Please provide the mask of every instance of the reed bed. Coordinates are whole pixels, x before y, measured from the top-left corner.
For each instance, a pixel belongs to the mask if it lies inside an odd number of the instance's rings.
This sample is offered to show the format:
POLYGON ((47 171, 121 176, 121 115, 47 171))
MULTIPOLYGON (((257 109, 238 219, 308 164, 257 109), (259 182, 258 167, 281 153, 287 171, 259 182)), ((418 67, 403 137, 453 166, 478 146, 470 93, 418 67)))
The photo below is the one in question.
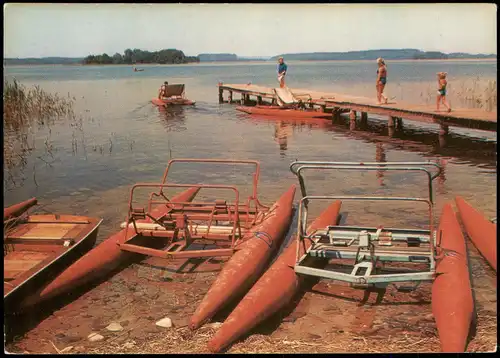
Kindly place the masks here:
MULTIPOLYGON (((37 127, 48 125, 63 118, 76 118, 73 110, 73 106, 75 98, 71 98, 69 94, 67 98, 61 97, 57 94, 52 94, 48 93, 36 85, 32 88, 27 88, 19 83, 15 79, 11 82, 4 79, 3 106, 4 144, 4 168, 11 169, 20 165, 22 166, 27 164, 27 157, 35 148, 35 141, 33 134, 37 127)), ((49 139, 44 142, 47 152, 51 153, 53 148, 49 139)))
MULTIPOLYGON (((473 109, 480 109, 491 112, 497 110, 497 84, 496 80, 482 80, 479 76, 471 80, 462 80, 458 82, 449 81, 448 88, 447 98, 452 107, 457 107, 473 109)), ((436 87, 434 83, 427 85, 426 89, 421 91, 420 96, 425 103, 431 105, 436 103, 436 87)))

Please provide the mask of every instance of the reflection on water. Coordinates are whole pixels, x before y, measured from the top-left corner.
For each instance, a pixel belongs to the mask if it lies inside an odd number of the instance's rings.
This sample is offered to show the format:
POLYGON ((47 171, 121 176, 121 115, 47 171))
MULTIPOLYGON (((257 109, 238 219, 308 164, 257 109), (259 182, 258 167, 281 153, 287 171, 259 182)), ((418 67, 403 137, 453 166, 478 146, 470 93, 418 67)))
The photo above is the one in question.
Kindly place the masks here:
MULTIPOLYGON (((388 160, 386 160, 386 155, 383 143, 376 143, 376 148, 375 161, 380 163, 384 163, 388 160)), ((385 170, 381 169, 377 170, 376 174, 379 181, 379 185, 381 186, 385 186, 384 181, 383 183, 384 174, 385 170)))
POLYGON ((282 121, 277 121, 275 125, 275 130, 274 137, 278 144, 279 144, 280 152, 281 155, 284 156, 284 151, 288 150, 287 149, 288 143, 288 137, 293 133, 293 129, 289 127, 289 126, 286 122, 282 121))
MULTIPOLYGON (((446 173, 437 182, 436 210, 438 214, 444 202, 461 195, 488 216, 496 216, 496 141, 479 138, 483 132, 469 131, 474 138, 451 132, 444 147, 440 143, 436 128, 423 128, 406 120, 403 130, 394 132, 393 138, 388 137, 385 122, 370 118, 366 129, 350 131, 348 123, 334 124, 329 120, 275 120, 248 116, 235 110, 234 104, 218 104, 216 85, 219 79, 227 83, 249 82, 272 85, 274 66, 270 71, 269 84, 265 65, 257 65, 266 71, 259 72, 247 66, 157 67, 157 73, 147 70, 136 76, 129 71, 120 78, 117 68, 99 68, 105 78, 92 79, 90 68, 75 68, 76 74, 64 68, 65 75, 51 69, 44 73, 47 80, 41 81, 36 68, 17 70, 17 75, 29 85, 38 80, 42 88, 53 93, 69 93, 76 98, 75 115, 81 119, 78 130, 63 123, 35 128, 27 144, 35 143, 34 150, 23 153, 23 163, 9 178, 4 167, 4 194, 5 206, 36 196, 48 211, 104 217, 99 240, 119 228, 126 215, 129 188, 136 182, 159 182, 169 158, 218 158, 253 159, 262 162, 259 188, 260 200, 267 205, 271 204, 293 183, 297 183, 296 177, 289 171, 289 164, 294 160, 369 161, 387 162, 433 160, 445 165, 446 173), (185 83, 187 96, 197 101, 195 106, 172 106, 162 110, 151 104, 151 98, 157 94, 158 82, 167 78, 172 82, 185 83), (113 79, 106 79, 107 73, 115 73, 113 79), (46 154, 47 145, 52 149, 46 154)), ((353 173, 349 172, 313 173, 308 177, 311 193, 341 195, 371 193, 390 195, 426 196, 421 178, 380 169, 375 173, 353 173)), ((347 202, 344 209, 350 213, 347 225, 357 221, 399 220, 402 225, 413 220, 415 209, 411 207, 393 209, 369 204, 361 207, 347 202)), ((222 173, 215 168, 189 170, 180 168, 178 175, 183 182, 237 183, 242 184, 252 181, 249 174, 237 169, 222 173)), ((325 68, 320 65, 313 81, 308 77, 293 77, 296 87, 322 89, 327 86, 327 80, 322 78, 325 68)), ((356 66, 345 64, 346 73, 354 73, 356 66)), ((319 208, 311 208, 311 219, 319 213, 319 208)), ((300 65, 311 74, 315 67, 300 65)))
POLYGON ((158 107, 159 117, 161 118, 161 122, 165 127, 169 131, 183 131, 187 130, 185 123, 186 116, 184 112, 186 107, 179 105, 180 106, 172 105, 174 106, 162 107, 158 107))
POLYGON ((446 178, 446 172, 447 160, 444 158, 437 158, 434 162, 441 166, 441 171, 440 175, 436 178, 437 182, 437 193, 440 194, 445 194, 447 193, 445 184, 446 178))

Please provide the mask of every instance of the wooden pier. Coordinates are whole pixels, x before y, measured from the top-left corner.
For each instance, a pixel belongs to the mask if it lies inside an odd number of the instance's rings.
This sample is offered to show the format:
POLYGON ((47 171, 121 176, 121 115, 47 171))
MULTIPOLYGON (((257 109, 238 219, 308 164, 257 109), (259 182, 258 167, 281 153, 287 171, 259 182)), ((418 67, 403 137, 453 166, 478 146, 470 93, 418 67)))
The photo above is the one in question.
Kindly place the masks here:
MULTIPOLYGON (((417 105, 399 101, 390 101, 386 104, 378 104, 374 98, 359 97, 336 93, 322 92, 303 89, 290 89, 295 97, 311 107, 320 107, 325 112, 332 113, 332 120, 338 120, 341 113, 349 112, 350 124, 353 130, 356 126, 359 111, 360 123, 366 122, 369 114, 388 116, 388 127, 401 127, 403 118, 416 121, 439 124, 441 128, 440 134, 447 134, 449 126, 478 129, 488 131, 497 131, 497 112, 489 112, 479 109, 473 109, 453 108, 451 112, 446 112, 443 105, 443 111, 435 112, 435 105, 417 105)), ((235 101, 233 97, 235 92, 241 95, 240 104, 246 104, 253 102, 260 104, 265 103, 264 99, 270 100, 271 105, 277 102, 272 88, 250 84, 227 84, 219 83, 219 103, 227 102, 231 103, 235 101), (224 101, 224 91, 228 92, 228 99, 224 101), (253 101, 250 96, 255 97, 253 101)))

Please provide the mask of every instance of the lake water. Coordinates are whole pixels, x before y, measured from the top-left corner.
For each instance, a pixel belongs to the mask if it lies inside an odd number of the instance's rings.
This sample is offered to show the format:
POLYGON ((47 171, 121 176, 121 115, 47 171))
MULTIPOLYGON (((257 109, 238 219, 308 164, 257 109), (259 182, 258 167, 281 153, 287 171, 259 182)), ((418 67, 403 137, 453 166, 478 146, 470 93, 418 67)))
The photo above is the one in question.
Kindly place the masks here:
MULTIPOLYGON (((324 125, 256 119, 236 111, 234 105, 218 103, 217 83, 252 83, 267 86, 277 86, 274 62, 172 65, 144 65, 144 72, 133 72, 130 66, 9 66, 4 69, 4 77, 10 80, 14 77, 25 86, 39 85, 45 91, 75 97, 75 111, 81 122, 80 130, 66 121, 34 128, 29 140, 36 148, 27 156, 25 164, 9 170, 4 167, 4 207, 36 195, 45 211, 103 217, 99 241, 116 230, 125 218, 130 187, 137 182, 159 182, 170 158, 217 158, 258 160, 261 164, 259 194, 261 202, 270 204, 293 183, 299 183, 288 167, 293 160, 366 161, 434 161, 444 165, 444 172, 435 183, 437 217, 444 203, 459 194, 489 217, 496 216, 496 133, 454 128, 445 145, 440 144, 436 125, 405 121, 404 131, 389 138, 383 120, 376 116, 370 117, 370 129, 365 131, 349 131, 348 125, 324 125), (150 103, 164 80, 186 84, 186 96, 196 101, 196 106, 182 107, 161 111, 150 103)), ((435 103, 436 71, 448 72, 449 100, 454 107, 471 106, 463 98, 472 92, 485 105, 488 94, 487 86, 496 80, 496 61, 393 61, 388 64, 387 96, 413 103, 435 103)), ((312 194, 427 196, 423 174, 376 172, 329 171, 306 174, 306 182, 312 194)), ((290 62, 287 86, 375 97, 376 63, 368 62, 290 62)), ((364 204, 347 202, 343 205, 348 224, 425 225, 427 208, 414 205, 364 204)), ((191 169, 180 164, 173 174, 174 181, 188 183, 234 183, 240 185, 250 182, 249 171, 229 168, 198 166, 191 169)), ((310 211, 313 218, 324 205, 319 205, 310 211)), ((496 81, 494 98, 488 98, 496 109, 496 81)))

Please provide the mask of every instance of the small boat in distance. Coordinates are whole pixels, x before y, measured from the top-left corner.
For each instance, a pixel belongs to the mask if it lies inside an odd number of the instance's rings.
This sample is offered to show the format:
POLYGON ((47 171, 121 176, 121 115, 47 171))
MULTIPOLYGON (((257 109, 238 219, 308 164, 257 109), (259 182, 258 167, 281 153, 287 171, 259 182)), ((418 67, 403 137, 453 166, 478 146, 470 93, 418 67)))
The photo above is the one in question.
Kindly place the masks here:
POLYGON ((4 312, 13 313, 23 310, 23 301, 30 300, 32 305, 39 302, 34 298, 64 270, 71 264, 91 249, 95 243, 101 219, 82 216, 51 214, 27 214, 26 210, 37 202, 33 198, 22 203, 14 205, 4 210, 4 312), (5 220, 7 213, 13 213, 17 209, 18 214, 5 220), (21 207, 25 210, 19 213, 21 207))
POLYGON ((196 102, 185 98, 185 84, 170 84, 165 86, 165 96, 161 98, 153 98, 152 102, 154 105, 162 107, 168 105, 194 105, 196 102))
POLYGON ((137 69, 135 66, 133 69, 134 72, 140 72, 145 70, 143 69, 137 69))

